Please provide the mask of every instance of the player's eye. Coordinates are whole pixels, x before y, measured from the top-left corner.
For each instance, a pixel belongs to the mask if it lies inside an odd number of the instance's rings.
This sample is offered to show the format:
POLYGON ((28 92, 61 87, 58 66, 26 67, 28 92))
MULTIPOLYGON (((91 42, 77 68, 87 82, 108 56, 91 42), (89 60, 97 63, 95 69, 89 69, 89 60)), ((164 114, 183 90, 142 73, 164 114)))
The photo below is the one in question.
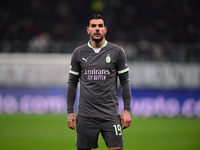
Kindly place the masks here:
POLYGON ((99 27, 103 27, 103 24, 99 24, 99 27))
POLYGON ((91 27, 96 27, 96 25, 94 24, 92 24, 91 27))

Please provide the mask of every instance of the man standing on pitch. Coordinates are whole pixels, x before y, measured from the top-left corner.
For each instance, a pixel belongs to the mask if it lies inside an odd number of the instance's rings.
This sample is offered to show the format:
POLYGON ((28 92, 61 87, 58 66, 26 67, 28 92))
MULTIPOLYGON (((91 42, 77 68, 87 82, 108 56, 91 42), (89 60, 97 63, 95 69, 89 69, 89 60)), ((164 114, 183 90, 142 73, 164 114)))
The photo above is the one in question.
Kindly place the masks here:
POLYGON ((71 61, 68 85, 67 94, 67 102, 68 120, 67 118, 68 127, 74 130, 76 127, 77 141, 76 145, 78 150, 90 150, 98 147, 98 137, 100 132, 109 150, 123 150, 123 134, 122 130, 130 126, 131 124, 130 108, 131 94, 129 82, 129 70, 124 50, 120 47, 110 42, 106 41, 105 36, 107 29, 104 18, 100 14, 95 14, 89 17, 87 32, 90 36, 90 41, 87 43, 75 49, 72 56, 71 61), (117 84, 117 78, 118 76, 121 86, 121 92, 124 104, 124 110, 121 117, 118 111, 117 84), (80 78, 80 92, 78 113, 76 118, 74 111, 74 104, 76 97, 76 88, 80 78))

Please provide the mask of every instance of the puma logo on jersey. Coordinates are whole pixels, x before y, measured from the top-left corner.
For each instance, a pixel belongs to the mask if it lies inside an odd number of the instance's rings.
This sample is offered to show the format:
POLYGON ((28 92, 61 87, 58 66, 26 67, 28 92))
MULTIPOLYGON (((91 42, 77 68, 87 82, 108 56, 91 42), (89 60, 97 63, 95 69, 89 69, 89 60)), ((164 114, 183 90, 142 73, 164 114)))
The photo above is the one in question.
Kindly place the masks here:
POLYGON ((87 59, 89 58, 83 58, 81 59, 87 62, 87 59))

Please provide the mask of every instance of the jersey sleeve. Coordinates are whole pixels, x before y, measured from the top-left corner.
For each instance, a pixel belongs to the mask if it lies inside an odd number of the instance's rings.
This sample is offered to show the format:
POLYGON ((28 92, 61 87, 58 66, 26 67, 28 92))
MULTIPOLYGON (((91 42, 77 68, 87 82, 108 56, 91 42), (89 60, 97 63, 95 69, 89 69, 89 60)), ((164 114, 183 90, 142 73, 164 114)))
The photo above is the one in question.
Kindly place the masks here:
POLYGON ((72 55, 70 66, 70 71, 68 72, 74 75, 80 75, 80 71, 81 71, 80 67, 79 54, 77 50, 75 50, 72 55))
POLYGON ((117 69, 118 75, 121 74, 122 74, 129 71, 129 70, 126 57, 125 51, 122 49, 121 48, 118 54, 117 65, 117 69))
POLYGON ((76 93, 78 80, 80 72, 80 64, 78 60, 78 54, 76 50, 75 50, 72 55, 70 67, 68 83, 67 92, 67 110, 68 114, 73 113, 74 113, 74 104, 76 97, 76 93))

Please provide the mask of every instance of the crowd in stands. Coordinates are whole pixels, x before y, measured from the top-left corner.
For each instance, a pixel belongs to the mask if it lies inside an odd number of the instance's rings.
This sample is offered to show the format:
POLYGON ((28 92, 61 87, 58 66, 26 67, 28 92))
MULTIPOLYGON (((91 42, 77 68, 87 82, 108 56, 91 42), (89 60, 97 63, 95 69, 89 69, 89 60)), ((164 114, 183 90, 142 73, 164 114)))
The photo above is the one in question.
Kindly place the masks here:
MULTIPOLYGON (((34 45, 40 44, 42 38, 47 41, 43 43, 47 48, 52 41, 62 41, 66 42, 73 41, 88 41, 88 36, 85 30, 88 18, 91 14, 96 13, 102 14, 106 19, 106 24, 108 28, 108 32, 106 36, 107 40, 112 42, 121 41, 125 43, 131 43, 146 44, 150 42, 159 43, 162 45, 183 44, 191 43, 197 45, 195 49, 199 49, 200 37, 200 15, 199 2, 194 0, 124 0, 89 0, 85 1, 81 0, 6 0, 0 2, 0 42, 4 44, 13 41, 29 41, 27 51, 29 51, 31 46, 34 45)), ((49 51, 43 49, 43 52, 49 52, 49 51)), ((32 52, 37 52, 36 50, 32 50, 32 52)), ((4 51, 1 48, 0 52, 4 51)))

